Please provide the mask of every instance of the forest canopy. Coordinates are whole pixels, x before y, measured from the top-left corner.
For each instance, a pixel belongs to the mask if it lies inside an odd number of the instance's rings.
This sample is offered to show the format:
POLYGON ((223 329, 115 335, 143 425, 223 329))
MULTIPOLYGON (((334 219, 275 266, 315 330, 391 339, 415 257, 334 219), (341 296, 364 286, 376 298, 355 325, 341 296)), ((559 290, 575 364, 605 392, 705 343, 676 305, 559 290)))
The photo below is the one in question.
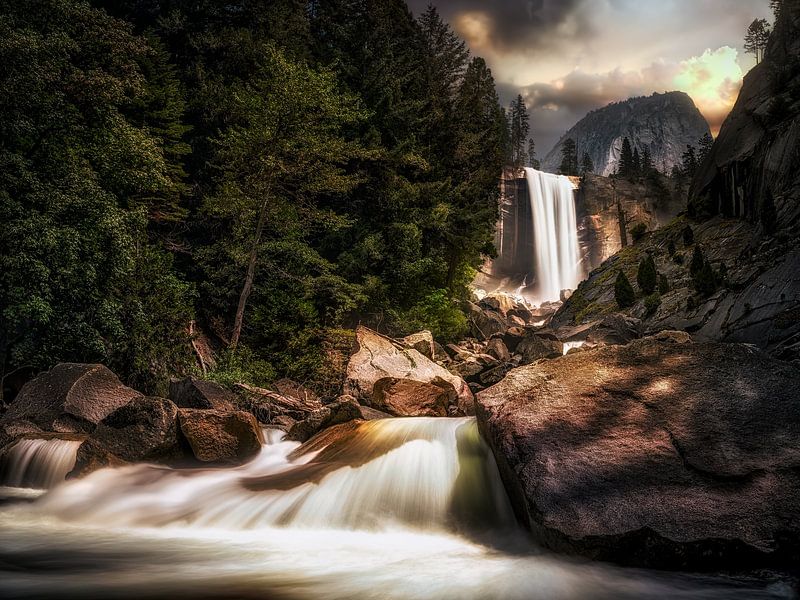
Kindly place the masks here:
POLYGON ((444 340, 462 334, 466 323, 459 306, 479 265, 492 254, 499 174, 510 153, 508 118, 500 105, 491 72, 481 58, 470 56, 464 44, 432 7, 415 19, 402 0, 331 0, 327 1, 97 0, 0 0, 0 346, 3 375, 21 367, 43 369, 59 361, 104 362, 146 392, 162 390, 170 375, 191 369, 190 322, 210 333, 222 349, 219 368, 261 384, 282 375, 313 382, 323 368, 325 343, 360 322, 397 336, 425 327, 444 340))

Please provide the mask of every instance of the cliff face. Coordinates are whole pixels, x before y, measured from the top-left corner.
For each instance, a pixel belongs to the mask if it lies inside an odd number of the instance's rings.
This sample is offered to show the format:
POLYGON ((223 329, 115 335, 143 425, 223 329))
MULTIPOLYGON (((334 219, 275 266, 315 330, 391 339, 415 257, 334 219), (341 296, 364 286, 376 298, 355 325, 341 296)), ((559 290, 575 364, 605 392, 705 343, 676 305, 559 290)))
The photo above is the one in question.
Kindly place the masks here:
POLYGON ((694 180, 690 194, 690 212, 700 217, 718 215, 743 217, 753 222, 761 220, 766 206, 768 229, 787 230, 798 225, 800 216, 800 67, 800 1, 786 0, 763 61, 747 75, 737 103, 725 122, 711 151, 694 180))
POLYGON ((710 131, 708 124, 689 96, 681 91, 631 99, 610 105, 590 113, 571 129, 567 133, 550 152, 543 161, 543 171, 557 172, 562 160, 562 146, 567 137, 575 140, 578 146, 579 160, 586 151, 592 159, 596 173, 606 176, 617 172, 623 139, 628 136, 634 148, 638 148, 640 153, 649 148, 656 168, 667 174, 679 162, 688 144, 697 145, 698 140, 710 131))

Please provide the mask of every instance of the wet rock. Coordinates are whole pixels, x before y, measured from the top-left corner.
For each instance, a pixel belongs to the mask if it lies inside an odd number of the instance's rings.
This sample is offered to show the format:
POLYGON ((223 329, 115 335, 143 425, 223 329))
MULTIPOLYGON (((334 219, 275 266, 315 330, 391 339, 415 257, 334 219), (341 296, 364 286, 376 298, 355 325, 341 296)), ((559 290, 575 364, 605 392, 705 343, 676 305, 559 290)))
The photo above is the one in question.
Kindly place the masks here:
POLYGON ((193 409, 179 409, 178 416, 180 431, 188 442, 195 458, 202 463, 217 465, 237 465, 249 461, 260 451, 263 440, 263 434, 253 414, 241 411, 228 411, 193 409))
POLYGON ((134 400, 113 412, 99 423, 92 435, 92 440, 120 459, 130 462, 153 462, 172 464, 191 457, 191 452, 178 434, 178 407, 170 400, 154 397, 142 397, 134 400))
POLYGON ((6 423, 19 420, 27 421, 45 431, 72 433, 91 432, 99 422, 115 410, 141 396, 139 392, 123 385, 114 373, 101 364, 61 363, 26 384, 3 416, 1 422, 6 423))
POLYGON ((457 394, 451 383, 440 378, 436 378, 428 382, 422 382, 406 379, 384 378, 376 381, 373 392, 372 407, 395 416, 406 417, 444 417, 448 415, 448 406, 457 403, 457 394))
POLYGON ((516 369, 499 384, 478 394, 478 419, 482 431, 492 447, 517 513, 539 542, 555 550, 586 555, 594 559, 650 566, 684 568, 728 568, 787 560, 798 550, 800 491, 800 446, 786 441, 800 439, 800 370, 747 345, 708 343, 686 343, 648 338, 622 346, 602 347, 516 369))
POLYGON ((304 442, 321 431, 329 427, 342 424, 350 421, 364 419, 362 408, 353 396, 342 396, 335 401, 316 410, 309 414, 307 418, 294 424, 289 431, 287 439, 304 442))
POLYGON ((526 365, 542 359, 551 359, 560 357, 563 353, 563 344, 559 341, 545 335, 533 334, 529 334, 520 342, 516 349, 522 358, 522 364, 526 365))
POLYGON ((415 350, 396 346, 388 339, 364 327, 359 327, 356 333, 357 345, 357 352, 351 356, 347 369, 347 377, 345 385, 345 393, 353 396, 363 403, 368 405, 372 402, 374 385, 379 380, 384 378, 409 379, 422 382, 430 382, 438 378, 448 381, 456 391, 459 407, 464 414, 474 414, 474 398, 465 381, 424 356, 415 350))
POLYGON ((435 353, 434 342, 432 333, 426 330, 421 332, 404 337, 401 341, 410 348, 416 350, 424 356, 430 359, 435 359, 435 353))
POLYGON ((237 398, 235 394, 217 383, 192 377, 179 380, 170 381, 169 396, 178 408, 211 409, 229 411, 237 409, 237 398))
POLYGON ((101 469, 122 467, 130 464, 114 454, 102 443, 94 439, 90 438, 83 442, 79 447, 76 456, 76 461, 74 467, 67 476, 68 479, 79 478, 101 469))

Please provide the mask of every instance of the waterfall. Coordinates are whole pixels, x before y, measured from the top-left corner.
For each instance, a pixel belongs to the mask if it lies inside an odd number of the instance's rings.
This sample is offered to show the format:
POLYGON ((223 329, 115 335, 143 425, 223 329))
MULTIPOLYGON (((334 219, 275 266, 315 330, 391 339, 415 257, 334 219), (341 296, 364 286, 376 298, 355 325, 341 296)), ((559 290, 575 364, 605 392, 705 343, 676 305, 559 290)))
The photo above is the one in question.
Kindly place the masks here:
POLYGON ((580 262, 577 229, 577 223, 573 184, 567 177, 546 173, 530 168, 525 168, 534 229, 534 240, 536 264, 537 295, 539 301, 558 301, 562 290, 577 288, 581 278, 579 266, 580 262))
POLYGON ((575 290, 584 276, 578 236, 578 226, 574 186, 570 178, 526 168, 524 178, 520 178, 518 170, 506 170, 501 185, 502 199, 495 241, 499 256, 489 263, 476 278, 472 285, 488 293, 501 292, 524 298, 535 304, 558 301, 562 290, 575 290))
POLYGON ((44 489, 50 488, 63 481, 75 465, 77 450, 82 442, 74 440, 52 439, 22 439, 14 444, 5 454, 0 465, 0 485, 12 487, 24 487, 44 489))
POLYGON ((271 440, 256 459, 240 468, 182 471, 143 465, 100 471, 54 490, 39 503, 44 510, 71 519, 86 520, 111 526, 161 526, 179 523, 244 530, 275 526, 303 528, 333 528, 375 530, 395 522, 427 529, 456 529, 473 524, 509 526, 515 522, 491 452, 481 438, 474 419, 412 418, 369 421, 358 425, 323 448, 310 448, 296 443, 271 440))

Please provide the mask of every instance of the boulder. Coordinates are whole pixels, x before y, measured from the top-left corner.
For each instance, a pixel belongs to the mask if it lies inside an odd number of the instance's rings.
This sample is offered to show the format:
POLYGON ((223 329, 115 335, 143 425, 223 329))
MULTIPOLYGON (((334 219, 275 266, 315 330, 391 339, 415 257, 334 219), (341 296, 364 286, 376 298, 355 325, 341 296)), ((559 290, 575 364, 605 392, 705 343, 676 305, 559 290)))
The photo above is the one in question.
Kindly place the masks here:
POLYGON ((446 362, 450 360, 450 358, 446 350, 442 345, 435 341, 434 342, 434 360, 438 362, 446 362))
POLYGON ((431 332, 426 330, 415 334, 404 337, 401 342, 410 348, 416 350, 429 359, 435 359, 435 353, 434 340, 431 332))
POLYGON ((293 398, 301 402, 311 404, 320 403, 320 398, 316 393, 299 383, 287 378, 283 378, 273 383, 272 386, 278 394, 284 397, 293 398))
POLYGON ((263 433, 254 416, 248 412, 193 409, 178 409, 178 418, 180 430, 188 442, 195 458, 202 463, 217 465, 236 465, 244 463, 257 455, 263 442, 263 433))
POLYGON ((800 372, 795 366, 781 362, 748 345, 709 343, 684 343, 646 338, 624 346, 602 347, 513 370, 501 383, 478 394, 478 422, 485 437, 491 445, 516 512, 541 544, 558 551, 582 554, 595 559, 662 568, 731 568, 787 560, 798 552, 800 535, 800 446, 793 441, 800 438, 800 372))
POLYGON ((470 302, 465 302, 465 309, 470 325, 470 330, 472 335, 481 340, 487 340, 496 334, 504 332, 508 327, 504 316, 498 311, 482 309, 481 307, 470 302))
POLYGON ((90 438, 83 442, 79 447, 76 456, 76 461, 73 468, 67 476, 68 479, 79 478, 101 469, 122 467, 130 463, 128 463, 111 452, 105 445, 94 439, 90 438))
POLYGON ((178 434, 178 407, 171 401, 163 398, 151 397, 141 397, 134 400, 113 412, 99 423, 92 435, 92 440, 120 459, 130 462, 148 461, 172 464, 191 457, 191 452, 178 434))
POLYGON ((387 377, 399 379, 407 379, 423 382, 430 382, 438 378, 449 382, 456 391, 459 407, 464 414, 474 414, 474 398, 465 381, 424 356, 415 350, 395 346, 392 341, 364 327, 359 327, 356 332, 357 350, 351 357, 347 369, 347 378, 345 384, 345 393, 356 398, 361 402, 368 405, 372 402, 374 385, 379 380, 387 377))
POLYGON ((2 417, 4 423, 20 420, 24 420, 46 431, 69 433, 87 433, 92 431, 98 423, 115 410, 127 404, 132 400, 142 396, 139 392, 123 385, 114 373, 101 364, 61 363, 27 383, 2 417))
POLYGON ((342 396, 335 401, 310 413, 307 418, 294 424, 288 432, 288 439, 295 441, 304 442, 326 428, 356 420, 363 420, 362 408, 353 396, 342 396))
POLYGON ((217 383, 192 377, 179 380, 170 381, 169 394, 170 399, 178 408, 201 409, 210 409, 226 411, 236 410, 237 404, 237 398, 235 394, 217 383))
POLYGON ((504 344, 511 353, 516 353, 519 343, 526 337, 526 330, 521 327, 511 327, 505 332, 500 337, 504 344))
POLYGON ((612 345, 623 345, 641 337, 643 329, 641 320, 619 313, 615 313, 605 317, 600 321, 594 324, 587 332, 586 341, 593 344, 612 345))
POLYGON ((519 344, 516 350, 522 357, 522 365, 530 364, 538 360, 557 358, 563 355, 563 344, 557 340, 551 339, 550 337, 536 334, 528 334, 519 344))
POLYGON ((486 353, 496 359, 502 362, 508 362, 511 358, 510 352, 501 338, 492 338, 488 343, 486 347, 486 353))
POLYGON ((478 376, 486 369, 486 365, 475 357, 470 357, 463 360, 453 363, 449 366, 450 372, 462 378, 469 383, 477 381, 478 376))
POLYGON ((404 417, 444 417, 448 415, 448 407, 457 402, 457 394, 451 383, 440 378, 436 378, 429 382, 421 382, 408 379, 384 378, 376 382, 373 391, 372 407, 395 416, 404 417))

